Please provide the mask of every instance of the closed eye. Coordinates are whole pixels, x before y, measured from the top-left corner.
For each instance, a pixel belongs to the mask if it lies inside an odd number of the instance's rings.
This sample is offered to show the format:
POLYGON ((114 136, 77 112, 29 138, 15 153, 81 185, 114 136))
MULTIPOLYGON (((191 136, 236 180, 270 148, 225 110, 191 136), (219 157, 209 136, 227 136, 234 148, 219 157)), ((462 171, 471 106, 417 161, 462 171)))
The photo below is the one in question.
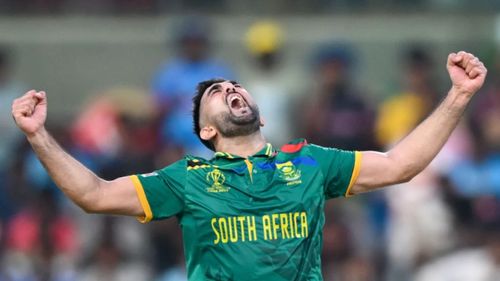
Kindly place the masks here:
POLYGON ((211 96, 213 94, 221 91, 221 87, 220 84, 218 84, 214 85, 210 90, 209 89, 208 96, 211 96))

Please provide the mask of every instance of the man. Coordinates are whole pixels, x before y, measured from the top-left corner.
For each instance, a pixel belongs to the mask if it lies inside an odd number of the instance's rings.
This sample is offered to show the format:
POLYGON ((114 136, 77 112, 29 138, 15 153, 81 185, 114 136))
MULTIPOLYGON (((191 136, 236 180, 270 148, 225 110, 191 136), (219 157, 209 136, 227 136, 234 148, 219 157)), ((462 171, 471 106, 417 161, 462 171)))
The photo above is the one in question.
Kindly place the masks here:
POLYGON ((186 117, 190 115, 192 91, 200 81, 208 79, 214 76, 230 78, 234 78, 234 72, 223 62, 213 57, 211 44, 213 37, 210 22, 203 18, 189 18, 180 25, 176 31, 175 42, 176 55, 161 65, 155 73, 151 83, 151 90, 156 104, 161 114, 160 134, 162 145, 175 149, 179 148, 189 154, 195 154, 210 155, 210 151, 203 146, 191 132, 191 122, 186 117))
POLYGON ((0 240, 1 238, 2 221, 7 222, 13 214, 17 211, 18 206, 17 202, 20 201, 18 190, 15 189, 13 185, 14 176, 9 172, 14 165, 14 155, 18 147, 17 145, 22 136, 13 123, 9 111, 9 106, 12 100, 18 96, 22 92, 28 89, 22 82, 14 79, 13 68, 15 61, 10 49, 6 46, 0 45, 0 176, 2 179, 2 184, 0 184, 0 193, 4 193, 0 198, 0 240))
POLYGON ((217 152, 211 160, 189 156, 161 170, 148 174, 123 177, 110 181, 102 180, 62 150, 44 128, 48 100, 44 92, 30 91, 13 103, 12 113, 17 124, 58 186, 77 204, 87 212, 138 216, 143 222, 177 216, 183 231, 189 280, 322 280, 320 257, 324 219, 323 207, 326 199, 343 195, 348 196, 369 191, 387 185, 408 181, 428 165, 446 141, 473 95, 483 84, 487 71, 483 64, 470 53, 461 52, 450 54, 447 63, 452 85, 448 95, 437 109, 411 133, 391 150, 385 153, 367 151, 361 152, 343 151, 311 145, 299 140, 286 145, 278 152, 267 144, 259 129, 262 125, 257 106, 248 92, 237 83, 224 80, 216 80, 200 83, 194 102, 193 116, 195 130, 203 144, 217 152))
POLYGON ((304 101, 304 111, 302 119, 303 123, 303 131, 305 135, 319 145, 332 146, 348 150, 371 150, 375 148, 374 137, 374 116, 375 111, 368 97, 368 91, 358 88, 353 80, 354 56, 354 49, 348 45, 339 43, 335 44, 328 44, 321 46, 315 55, 313 66, 315 81, 315 92, 304 101))

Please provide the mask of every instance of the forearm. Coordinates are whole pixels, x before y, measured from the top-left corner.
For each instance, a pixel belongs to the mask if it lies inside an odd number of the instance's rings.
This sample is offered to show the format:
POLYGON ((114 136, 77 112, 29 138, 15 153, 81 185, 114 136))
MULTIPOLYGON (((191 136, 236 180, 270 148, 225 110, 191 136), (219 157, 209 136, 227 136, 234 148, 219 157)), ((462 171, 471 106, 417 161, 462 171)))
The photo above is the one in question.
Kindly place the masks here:
POLYGON ((460 93, 453 87, 443 101, 432 114, 387 153, 387 156, 399 166, 399 177, 404 181, 410 179, 422 171, 432 160, 442 148, 457 125, 470 99, 470 95, 460 93))
POLYGON ((457 54, 452 53, 448 56, 447 68, 453 86, 444 100, 432 114, 392 149, 386 153, 367 151, 363 152, 359 173, 354 185, 350 191, 353 194, 369 191, 379 187, 408 181, 422 171, 440 151, 457 125, 467 105, 472 97, 483 85, 487 72, 482 62, 471 54, 462 51, 457 54))
POLYGON ((102 180, 62 149, 51 135, 43 128, 36 133, 26 136, 33 149, 50 176, 59 188, 73 201, 84 210, 88 211, 92 211, 92 203, 96 200, 98 191, 102 180))

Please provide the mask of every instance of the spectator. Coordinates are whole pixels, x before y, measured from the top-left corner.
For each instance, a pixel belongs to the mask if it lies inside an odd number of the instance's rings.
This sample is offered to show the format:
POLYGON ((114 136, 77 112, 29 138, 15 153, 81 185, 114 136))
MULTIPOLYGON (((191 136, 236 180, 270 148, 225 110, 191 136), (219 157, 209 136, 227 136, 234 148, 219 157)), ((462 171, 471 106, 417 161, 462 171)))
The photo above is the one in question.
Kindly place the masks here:
POLYGON ((397 95, 383 102, 379 109, 376 126, 376 136, 378 143, 382 146, 387 147, 392 145, 403 137, 430 113, 439 100, 438 91, 432 78, 434 73, 432 60, 428 54, 422 49, 418 47, 410 47, 404 54, 402 59, 403 63, 403 78, 402 88, 397 95))
POLYGON ((9 218, 12 214, 15 208, 11 197, 13 190, 10 190, 14 187, 10 184, 12 178, 8 169, 13 165, 14 154, 17 143, 22 140, 22 136, 15 127, 12 121, 11 110, 11 102, 27 89, 21 82, 16 81, 13 77, 11 66, 12 66, 12 59, 9 51, 5 46, 0 46, 0 137, 0 176, 2 179, 2 184, 0 184, 0 191, 3 195, 0 198, 0 222, 9 218))
POLYGON ((320 49, 316 57, 315 67, 316 77, 314 93, 308 97, 311 101, 306 103, 303 116, 305 134, 310 141, 321 145, 330 146, 350 150, 367 150, 374 149, 373 136, 374 131, 373 127, 374 111, 367 100, 367 94, 359 91, 353 84, 351 77, 353 62, 353 55, 351 49, 344 45, 330 45, 320 49))
POLYGON ((182 24, 177 33, 176 44, 178 55, 160 67, 153 78, 152 85, 153 95, 162 112, 161 121, 161 138, 164 145, 182 149, 189 154, 209 156, 211 154, 198 140, 192 131, 192 123, 189 117, 191 113, 191 99, 198 82, 215 77, 222 77, 233 80, 234 76, 229 68, 223 63, 212 58, 210 51, 212 36, 209 25, 205 20, 191 18, 182 24))
POLYGON ((4 47, 0 47, 0 130, 1 134, 0 143, 0 170, 4 170, 8 164, 14 143, 20 136, 19 132, 15 130, 15 126, 12 122, 11 111, 10 105, 12 100, 16 98, 19 94, 27 90, 26 86, 19 82, 13 79, 11 71, 11 63, 8 51, 4 47))
POLYGON ((245 77, 244 85, 253 96, 256 102, 260 105, 259 109, 261 114, 265 121, 265 125, 262 130, 266 136, 267 140, 277 147, 281 146, 292 138, 291 125, 290 119, 292 118, 290 110, 296 97, 299 79, 297 79, 292 67, 288 67, 283 59, 283 31, 280 26, 273 22, 267 21, 259 21, 250 26, 245 37, 245 42, 252 59, 251 64, 253 70, 243 76, 245 77))

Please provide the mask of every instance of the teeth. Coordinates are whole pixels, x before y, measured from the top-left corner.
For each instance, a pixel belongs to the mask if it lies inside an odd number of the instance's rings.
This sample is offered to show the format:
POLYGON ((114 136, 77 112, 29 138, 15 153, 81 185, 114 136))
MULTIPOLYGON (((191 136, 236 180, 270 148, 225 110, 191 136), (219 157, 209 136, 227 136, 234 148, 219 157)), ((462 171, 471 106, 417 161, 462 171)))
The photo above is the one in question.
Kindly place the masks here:
POLYGON ((231 107, 235 101, 237 102, 236 106, 242 107, 245 106, 245 103, 241 96, 240 96, 237 94, 233 94, 228 97, 228 103, 231 107))

